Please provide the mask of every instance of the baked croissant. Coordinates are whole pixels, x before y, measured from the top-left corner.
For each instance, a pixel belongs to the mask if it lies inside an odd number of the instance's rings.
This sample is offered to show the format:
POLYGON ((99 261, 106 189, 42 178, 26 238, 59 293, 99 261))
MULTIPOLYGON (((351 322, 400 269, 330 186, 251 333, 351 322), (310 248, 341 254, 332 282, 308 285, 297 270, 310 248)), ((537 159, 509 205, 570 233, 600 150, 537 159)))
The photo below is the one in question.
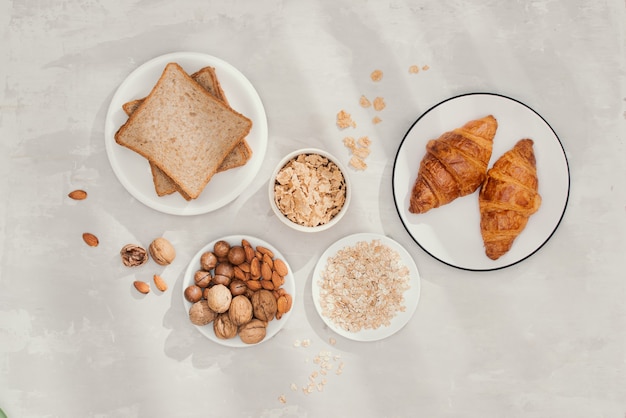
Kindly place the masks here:
POLYGON ((538 180, 532 139, 521 139, 513 148, 502 155, 488 172, 487 176, 479 194, 479 206, 481 218, 480 224, 486 255, 494 261, 509 251, 514 241, 524 229, 530 216, 538 210, 541 204, 541 198, 538 192, 538 180))
POLYGON ((470 121, 461 127, 441 135, 438 139, 430 140, 426 146, 426 154, 421 161, 417 177, 412 189, 409 207, 409 212, 418 214, 451 202, 455 199, 475 192, 484 181, 492 151, 493 140, 497 127, 497 120, 490 115, 483 118, 470 121))

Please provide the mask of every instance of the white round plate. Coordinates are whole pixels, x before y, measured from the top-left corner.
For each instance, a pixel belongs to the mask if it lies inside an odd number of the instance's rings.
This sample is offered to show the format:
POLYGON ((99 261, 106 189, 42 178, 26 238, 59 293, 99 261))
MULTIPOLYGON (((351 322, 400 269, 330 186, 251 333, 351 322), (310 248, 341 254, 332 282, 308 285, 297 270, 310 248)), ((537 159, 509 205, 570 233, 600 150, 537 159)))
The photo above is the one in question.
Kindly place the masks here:
POLYGON ((456 268, 475 271, 486 271, 504 268, 520 262, 536 252, 548 241, 558 226, 564 214, 568 201, 570 181, 568 162, 560 140, 546 121, 536 112, 519 101, 501 95, 485 93, 474 93, 454 97, 437 104, 422 115, 407 132, 399 148, 395 159, 392 183, 395 204, 403 225, 417 244, 429 254, 440 261, 456 268), (496 260, 489 259, 485 254, 480 229, 480 216, 478 204, 478 191, 423 214, 413 214, 408 211, 410 197, 427 141, 458 127, 471 120, 491 114, 499 121, 494 141, 490 166, 520 139, 529 138, 533 139, 542 203, 540 209, 532 215, 524 231, 518 236, 509 252, 496 260))
POLYGON ((264 159, 268 140, 268 130, 267 119, 261 99, 252 85, 245 76, 230 64, 218 58, 206 54, 191 52, 179 52, 159 56, 147 62, 136 69, 124 80, 115 93, 111 101, 106 118, 105 127, 105 146, 110 163, 118 179, 131 195, 146 205, 160 212, 178 215, 196 215, 210 212, 226 205, 239 196, 256 176, 264 159), (160 197, 155 192, 148 161, 138 154, 116 143, 114 137, 115 133, 128 118, 122 109, 122 105, 129 101, 146 97, 158 80, 164 68, 170 62, 178 62, 189 75, 207 66, 213 66, 231 107, 251 119, 254 125, 246 139, 252 151, 252 157, 245 165, 216 174, 207 185, 199 197, 191 201, 187 201, 178 193, 160 197))
POLYGON ((338 240, 325 251, 317 262, 312 278, 312 296, 314 304, 318 313, 326 325, 336 333, 346 338, 357 341, 377 341, 388 337, 396 333, 406 325, 416 311, 420 296, 420 276, 414 261, 408 252, 397 242, 386 236, 373 233, 357 233, 338 240), (372 329, 363 329, 357 332, 350 332, 335 324, 328 318, 323 315, 320 302, 320 289, 319 282, 322 278, 321 274, 326 269, 328 258, 335 256, 339 250, 356 244, 363 241, 370 242, 374 240, 379 240, 384 244, 396 251, 399 255, 402 262, 410 270, 410 288, 404 292, 404 304, 406 308, 404 312, 398 312, 389 326, 372 329))
MULTIPOLYGON (((296 301, 294 275, 288 262, 279 250, 270 244, 258 238, 245 235, 232 235, 216 239, 206 245, 197 252, 191 260, 184 274, 182 287, 183 291, 190 285, 194 284, 194 275, 196 271, 200 269, 200 259, 203 253, 207 251, 212 251, 216 242, 223 239, 233 245, 241 245, 242 239, 246 240, 254 247, 259 246, 263 246, 269 249, 274 253, 275 257, 283 260, 287 265, 289 273, 285 277, 285 282, 282 288, 292 296, 293 301, 296 301)), ((213 330, 213 321, 205 326, 201 326, 193 325, 205 336, 209 339, 219 344, 230 347, 246 347, 260 344, 270 339, 280 331, 291 315, 294 309, 292 305, 291 310, 284 314, 280 320, 274 319, 268 323, 266 337, 260 342, 256 344, 246 344, 237 336, 231 339, 223 339, 217 338, 213 330)), ((188 313, 192 304, 185 298, 183 293, 182 298, 186 313, 188 313)))

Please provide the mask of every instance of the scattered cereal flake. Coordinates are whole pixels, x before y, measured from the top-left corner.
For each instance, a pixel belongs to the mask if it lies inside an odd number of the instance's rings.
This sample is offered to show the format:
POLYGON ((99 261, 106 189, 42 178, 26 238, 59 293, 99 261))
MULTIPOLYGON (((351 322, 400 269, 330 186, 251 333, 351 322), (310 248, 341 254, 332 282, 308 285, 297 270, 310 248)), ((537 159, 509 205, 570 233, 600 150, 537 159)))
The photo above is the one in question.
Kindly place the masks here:
POLYGON ((376 116, 374 118, 373 116, 372 123, 376 125, 377 124, 383 121, 382 120, 380 117, 376 116))
POLYGON ((362 147, 368 147, 370 146, 372 141, 371 140, 368 136, 363 136, 358 139, 358 145, 362 147))
POLYGON ((292 391, 298 391, 298 387, 295 383, 291 383, 290 387, 292 391))
POLYGON ((336 344, 336 339, 332 337, 330 337, 329 340, 329 344, 334 345, 336 344))
POLYGON ((350 127, 356 128, 356 124, 352 119, 351 114, 348 113, 344 110, 340 110, 337 115, 337 119, 336 123, 337 125, 340 129, 344 129, 350 127))
POLYGON ((317 388, 318 392, 322 392, 324 388, 324 385, 322 383, 318 383, 317 386, 317 388))
POLYGON ((310 339, 306 339, 302 341, 302 347, 307 347, 311 345, 311 343, 310 339))
POLYGON ((353 155, 364 160, 368 157, 370 153, 370 149, 366 147, 356 147, 353 151, 353 155))
POLYGON ((422 68, 423 71, 425 71, 429 70, 430 67, 428 65, 424 65, 422 68))
POLYGON ((353 155, 349 161, 349 165, 358 170, 364 170, 368 167, 364 160, 360 158, 355 155, 353 155))
POLYGON ((296 347, 300 347, 301 345, 301 341, 298 339, 297 338, 294 342, 293 346, 296 347))
POLYGON ((410 272, 407 266, 403 264, 399 254, 395 250, 379 241, 378 239, 367 241, 361 241, 351 246, 347 246, 339 250, 334 256, 329 258, 319 281, 320 291, 320 303, 323 316, 329 319, 338 326, 350 332, 357 332, 363 329, 377 329, 383 326, 389 326, 392 318, 405 310, 404 292, 410 288, 410 272))
POLYGON ((280 403, 285 404, 287 401, 286 396, 283 394, 281 394, 278 398, 279 402, 282 402, 280 403))
POLYGON ((352 151, 356 148, 356 142, 354 138, 348 136, 343 139, 343 142, 346 147, 352 151))
POLYGON ((411 65, 408 70, 410 74, 417 74, 419 71, 419 66, 417 65, 411 65))
POLYGON ((384 101, 384 98, 380 97, 377 97, 374 99, 373 106, 376 111, 382 111, 385 107, 386 105, 384 101))
POLYGON ((366 96, 362 95, 360 98, 359 103, 361 107, 366 108, 370 107, 371 106, 371 102, 370 101, 366 96))
POLYGON ((383 72, 382 71, 377 69, 378 70, 374 70, 371 74, 370 77, 372 81, 377 82, 381 80, 383 76, 383 72))

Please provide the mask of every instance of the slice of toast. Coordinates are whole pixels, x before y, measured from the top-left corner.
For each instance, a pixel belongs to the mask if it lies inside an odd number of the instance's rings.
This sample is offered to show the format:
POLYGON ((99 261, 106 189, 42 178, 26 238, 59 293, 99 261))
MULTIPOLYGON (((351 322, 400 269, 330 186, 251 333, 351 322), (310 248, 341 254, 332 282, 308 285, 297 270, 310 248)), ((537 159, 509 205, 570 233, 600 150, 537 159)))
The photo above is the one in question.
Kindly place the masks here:
POLYGON ((235 111, 217 99, 195 81, 177 63, 169 63, 150 93, 119 129, 115 135, 116 142, 144 156, 174 182, 180 191, 192 199, 197 198, 227 156, 249 133, 253 122, 243 115, 235 111))
MULTIPOLYGON (((214 67, 206 66, 190 76, 210 93, 218 99, 228 105, 228 101, 222 89, 216 74, 214 67)), ((220 166, 217 171, 220 172, 245 165, 252 156, 252 151, 245 138, 229 153, 220 166)), ((175 183, 153 163, 149 163, 153 179, 155 190, 158 196, 163 196, 171 194, 177 191, 187 200, 190 200, 189 196, 177 188, 175 183)), ((135 99, 122 105, 124 112, 129 116, 140 106, 144 99, 135 99)))

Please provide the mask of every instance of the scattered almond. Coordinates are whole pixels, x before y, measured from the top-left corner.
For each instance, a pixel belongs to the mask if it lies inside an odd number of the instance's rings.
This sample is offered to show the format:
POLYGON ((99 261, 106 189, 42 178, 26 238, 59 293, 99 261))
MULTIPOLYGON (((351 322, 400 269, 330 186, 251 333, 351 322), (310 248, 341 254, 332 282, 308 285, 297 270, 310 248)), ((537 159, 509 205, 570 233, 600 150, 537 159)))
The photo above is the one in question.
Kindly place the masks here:
POLYGON ((74 200, 83 200, 87 198, 87 192, 83 190, 74 190, 68 194, 69 197, 74 200))
POLYGON ((134 286, 140 293, 145 294, 149 293, 150 291, 150 287, 148 283, 141 281, 134 281, 133 284, 134 286))
POLYGON ((158 275, 154 275, 153 278, 156 288, 162 292, 164 292, 166 291, 168 287, 167 284, 163 278, 158 275))
POLYGON ((92 247, 95 247, 99 245, 99 241, 97 237, 94 234, 90 233, 83 233, 82 236, 83 239, 86 244, 92 247))
POLYGON ((274 266, 273 264, 274 269, 279 275, 284 277, 288 274, 288 270, 287 266, 283 260, 277 258, 275 259, 274 260, 274 266))

